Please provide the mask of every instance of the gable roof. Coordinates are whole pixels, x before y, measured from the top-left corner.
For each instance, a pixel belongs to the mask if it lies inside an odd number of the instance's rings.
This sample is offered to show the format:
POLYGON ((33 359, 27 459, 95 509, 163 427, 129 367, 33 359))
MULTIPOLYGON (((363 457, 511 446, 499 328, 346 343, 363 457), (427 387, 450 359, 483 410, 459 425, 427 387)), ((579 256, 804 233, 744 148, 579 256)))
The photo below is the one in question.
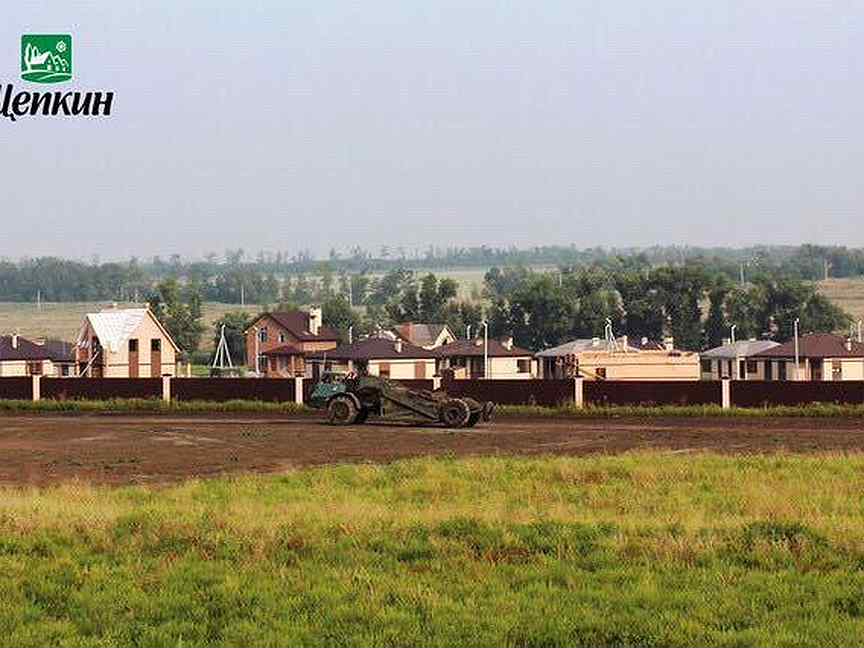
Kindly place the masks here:
MULTIPOLYGON (((600 352, 609 350, 606 340, 601 338, 585 338, 583 339, 575 339, 537 353, 537 357, 555 357, 571 355, 576 355, 584 352, 595 351, 600 352)), ((654 344, 649 342, 645 347, 641 347, 641 340, 640 347, 634 347, 628 343, 626 350, 636 352, 640 350, 658 350, 654 344)), ((623 345, 626 338, 620 337, 616 340, 619 345, 623 345)))
POLYGON ((279 312, 267 312, 259 314, 246 329, 246 333, 256 324, 266 317, 273 319, 277 324, 290 332, 293 336, 302 341, 339 341, 340 339, 338 332, 326 326, 321 326, 318 334, 313 334, 309 329, 309 313, 302 311, 283 311, 279 312))
POLYGON ((332 350, 307 353, 305 357, 314 359, 351 360, 421 359, 433 359, 437 357, 435 352, 403 341, 401 352, 396 349, 397 345, 394 341, 384 338, 375 337, 359 341, 352 344, 343 344, 332 350))
POLYGON ((176 352, 181 351, 168 332, 148 308, 139 308, 135 309, 109 309, 94 313, 86 314, 85 323, 78 335, 77 344, 80 345, 87 341, 82 339, 88 322, 99 340, 103 347, 114 353, 118 352, 148 315, 168 340, 176 352))
MULTIPOLYGON (((440 347, 434 350, 438 357, 471 357, 484 356, 484 342, 482 338, 476 338, 472 340, 458 340, 454 342, 440 347)), ((515 346, 508 349, 503 343, 498 340, 489 338, 488 343, 488 357, 529 357, 533 356, 531 351, 515 346)))
POLYGON ((12 339, 13 336, 2 336, 0 339, 0 361, 26 361, 53 360, 50 350, 41 345, 38 345, 20 336, 17 339, 17 348, 13 348, 12 339))
POLYGON ((395 332, 406 341, 417 346, 429 346, 434 345, 445 329, 450 333, 451 337, 455 337, 446 324, 422 323, 407 322, 395 326, 395 332))
MULTIPOLYGON (((799 356, 806 358, 864 358, 864 344, 856 341, 851 341, 851 350, 847 350, 846 345, 848 338, 844 336, 829 334, 807 334, 799 337, 799 356)), ((791 340, 785 343, 758 354, 761 357, 784 358, 795 358, 795 341, 791 340)))
POLYGON ((706 351, 700 354, 703 358, 724 358, 733 359, 739 357, 747 357, 761 354, 780 345, 779 343, 768 340, 745 340, 719 346, 706 351))

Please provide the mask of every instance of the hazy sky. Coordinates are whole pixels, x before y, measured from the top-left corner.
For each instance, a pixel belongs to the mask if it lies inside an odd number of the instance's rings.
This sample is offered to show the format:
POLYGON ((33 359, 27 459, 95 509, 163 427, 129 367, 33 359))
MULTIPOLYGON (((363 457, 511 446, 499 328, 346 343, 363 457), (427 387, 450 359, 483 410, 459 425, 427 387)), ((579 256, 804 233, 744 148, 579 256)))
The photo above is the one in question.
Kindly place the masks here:
POLYGON ((798 243, 803 241, 864 245, 862 228, 864 5, 853 1, 637 2, 313 1, 31 0, 4 3, 0 34, 0 82, 29 90, 62 88, 29 84, 19 79, 20 34, 73 32, 75 80, 68 89, 116 92, 113 117, 105 119, 35 117, 0 121, 0 256, 58 255, 107 259, 177 253, 194 256, 228 247, 326 253, 331 246, 526 245, 543 244, 609 245, 798 243))

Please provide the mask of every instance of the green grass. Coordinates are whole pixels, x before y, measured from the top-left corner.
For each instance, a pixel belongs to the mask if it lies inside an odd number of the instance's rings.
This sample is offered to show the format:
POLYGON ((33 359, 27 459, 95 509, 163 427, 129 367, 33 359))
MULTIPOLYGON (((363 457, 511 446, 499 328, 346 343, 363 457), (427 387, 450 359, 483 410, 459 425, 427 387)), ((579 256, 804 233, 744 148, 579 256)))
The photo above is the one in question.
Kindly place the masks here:
POLYGON ((17 646, 350 645, 524 646, 589 645, 856 645, 864 635, 864 456, 731 456, 640 453, 617 457, 510 459, 423 459, 383 466, 343 466, 297 471, 285 475, 196 481, 164 489, 133 487, 114 489, 71 483, 48 489, 0 490, 0 644, 17 646))
POLYGON ((101 401, 71 400, 42 400, 37 402, 16 400, 0 400, 0 414, 36 414, 41 413, 96 414, 100 413, 129 414, 143 413, 164 414, 254 413, 271 414, 287 414, 296 415, 313 413, 310 408, 290 402, 277 403, 245 400, 234 400, 223 402, 195 401, 174 401, 167 403, 159 399, 118 399, 101 401))
MULTIPOLYGON (((497 407, 496 417, 531 417, 557 419, 633 418, 685 417, 692 418, 732 417, 737 418, 799 417, 804 418, 864 418, 864 406, 814 403, 809 405, 756 408, 733 408, 726 410, 717 405, 695 406, 659 406, 647 407, 635 406, 589 407, 581 409, 566 405, 554 407, 508 405, 497 407)), ((102 401, 68 400, 57 401, 49 400, 38 401, 0 400, 0 414, 41 413, 53 414, 58 413, 80 414, 93 413, 139 413, 200 414, 217 413, 312 414, 317 410, 292 403, 278 403, 244 400, 221 402, 197 401, 174 401, 166 403, 158 399, 119 399, 102 401)))

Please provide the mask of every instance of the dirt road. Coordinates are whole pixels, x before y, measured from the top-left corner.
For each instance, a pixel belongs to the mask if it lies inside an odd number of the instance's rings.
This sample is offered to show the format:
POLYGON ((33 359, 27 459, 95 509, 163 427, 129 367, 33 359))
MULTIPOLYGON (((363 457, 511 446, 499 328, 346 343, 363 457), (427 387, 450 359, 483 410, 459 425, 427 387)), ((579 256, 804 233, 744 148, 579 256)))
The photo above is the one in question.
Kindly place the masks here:
POLYGON ((725 453, 864 451, 864 421, 845 419, 609 419, 587 420, 501 419, 488 426, 465 430, 396 425, 367 425, 343 428, 329 426, 317 419, 256 418, 227 415, 223 417, 170 417, 164 416, 0 417, 0 484, 47 484, 74 478, 112 484, 169 482, 193 476, 204 477, 237 472, 277 472, 293 467, 345 462, 384 462, 421 455, 451 454, 455 456, 509 454, 532 455, 578 455, 648 449, 691 451, 707 450, 725 453))

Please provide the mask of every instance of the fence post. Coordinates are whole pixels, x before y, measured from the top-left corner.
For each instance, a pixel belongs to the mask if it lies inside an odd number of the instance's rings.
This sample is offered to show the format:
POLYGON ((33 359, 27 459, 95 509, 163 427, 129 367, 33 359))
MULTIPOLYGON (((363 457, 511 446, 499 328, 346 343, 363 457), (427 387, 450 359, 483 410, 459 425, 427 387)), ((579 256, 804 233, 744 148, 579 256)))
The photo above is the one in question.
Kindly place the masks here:
POLYGON ((722 396, 721 395, 722 402, 721 400, 722 409, 731 409, 731 380, 727 378, 721 379, 721 390, 722 396))
POLYGON ((41 401, 41 375, 32 375, 32 401, 41 401))
POLYGON ((580 376, 574 377, 574 404, 577 409, 584 409, 584 378, 580 376))
POLYGON ((295 383, 294 389, 295 391, 294 397, 295 396, 294 402, 299 405, 304 405, 304 377, 294 377, 295 383))
POLYGON ((432 377, 433 387, 433 391, 437 391, 437 390, 441 389, 442 380, 441 376, 437 375, 436 375, 432 377))
POLYGON ((167 403, 171 401, 171 382, 172 378, 169 376, 162 376, 162 400, 167 403))

